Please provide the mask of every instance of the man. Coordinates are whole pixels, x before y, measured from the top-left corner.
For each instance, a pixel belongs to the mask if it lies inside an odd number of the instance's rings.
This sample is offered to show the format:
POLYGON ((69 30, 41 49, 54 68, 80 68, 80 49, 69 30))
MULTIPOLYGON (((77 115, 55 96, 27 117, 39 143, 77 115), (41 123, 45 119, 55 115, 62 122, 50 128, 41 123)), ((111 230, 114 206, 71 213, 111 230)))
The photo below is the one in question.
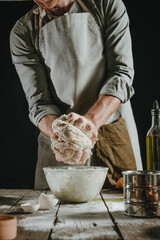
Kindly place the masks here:
MULTIPOLYGON (((64 114, 69 114, 68 118, 76 118, 76 122, 86 121, 86 127, 90 127, 95 134, 99 130, 98 141, 95 148, 96 155, 94 154, 94 164, 99 165, 105 165, 109 166, 108 182, 112 187, 122 175, 122 170, 141 170, 142 167, 137 132, 129 99, 134 95, 132 84, 134 74, 133 65, 131 41, 129 29, 129 22, 127 12, 125 7, 121 0, 37 0, 34 8, 19 20, 17 22, 12 30, 11 35, 10 42, 12 58, 19 76, 29 104, 29 115, 31 120, 40 130, 39 140, 38 159, 36 171, 35 188, 46 188, 46 184, 42 168, 51 165, 63 165, 63 161, 59 163, 54 160, 54 155, 50 148, 50 138, 52 135, 52 123, 55 119, 64 114)), ((84 163, 86 162, 85 156, 79 156, 79 162, 84 163)))

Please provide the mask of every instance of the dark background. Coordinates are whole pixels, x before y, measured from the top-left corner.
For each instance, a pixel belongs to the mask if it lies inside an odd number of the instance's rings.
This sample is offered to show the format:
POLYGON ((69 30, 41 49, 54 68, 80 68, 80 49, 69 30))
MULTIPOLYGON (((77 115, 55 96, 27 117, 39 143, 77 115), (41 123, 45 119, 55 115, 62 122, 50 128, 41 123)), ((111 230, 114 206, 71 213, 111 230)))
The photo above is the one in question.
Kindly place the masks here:
MULTIPOLYGON (((32 188, 34 184, 34 175, 36 163, 37 151, 37 137, 39 132, 36 127, 32 124, 28 118, 28 106, 17 74, 14 67, 11 62, 9 43, 9 36, 11 29, 17 20, 33 7, 33 2, 27 2, 0 2, 0 60, 0 85, 1 89, 0 93, 1 99, 1 129, 0 133, 1 137, 0 174, 0 188, 32 188)), ((150 1, 138 0, 124 0, 130 20, 130 25, 133 47, 133 53, 135 69, 135 75, 133 85, 135 89, 135 94, 131 100, 138 131, 144 169, 146 166, 146 153, 145 136, 151 124, 151 118, 150 111, 153 102, 156 98, 160 103, 159 87, 160 53, 160 49, 159 45, 160 41, 159 12, 159 0, 150 1)))

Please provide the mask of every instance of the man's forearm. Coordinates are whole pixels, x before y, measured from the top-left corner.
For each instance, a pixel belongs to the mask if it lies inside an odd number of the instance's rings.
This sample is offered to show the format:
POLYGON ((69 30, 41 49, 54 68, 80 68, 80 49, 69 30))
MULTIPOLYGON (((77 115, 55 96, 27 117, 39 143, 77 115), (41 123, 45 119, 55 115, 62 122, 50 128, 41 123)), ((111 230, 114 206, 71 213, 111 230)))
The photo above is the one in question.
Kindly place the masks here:
POLYGON ((51 137, 53 133, 52 128, 52 124, 55 119, 59 117, 59 116, 51 114, 49 114, 45 116, 39 121, 38 126, 39 130, 48 137, 51 137))
POLYGON ((119 99, 113 96, 105 95, 100 95, 96 102, 94 104, 84 116, 85 117, 93 122, 97 129, 102 126, 117 109, 120 106, 121 102, 119 99))

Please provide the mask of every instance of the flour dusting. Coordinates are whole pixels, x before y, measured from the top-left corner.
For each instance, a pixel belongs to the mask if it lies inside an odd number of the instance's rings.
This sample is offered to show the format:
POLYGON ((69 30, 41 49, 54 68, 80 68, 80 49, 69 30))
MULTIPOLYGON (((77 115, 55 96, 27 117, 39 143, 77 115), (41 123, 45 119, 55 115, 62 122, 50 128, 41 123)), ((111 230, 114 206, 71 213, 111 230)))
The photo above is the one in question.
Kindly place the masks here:
POLYGON ((18 227, 22 227, 26 230, 37 231, 43 231, 41 232, 49 231, 51 229, 53 221, 53 219, 54 213, 52 217, 51 214, 47 215, 46 211, 45 213, 45 217, 44 215, 38 216, 33 216, 27 217, 23 219, 19 219, 18 222, 18 227))

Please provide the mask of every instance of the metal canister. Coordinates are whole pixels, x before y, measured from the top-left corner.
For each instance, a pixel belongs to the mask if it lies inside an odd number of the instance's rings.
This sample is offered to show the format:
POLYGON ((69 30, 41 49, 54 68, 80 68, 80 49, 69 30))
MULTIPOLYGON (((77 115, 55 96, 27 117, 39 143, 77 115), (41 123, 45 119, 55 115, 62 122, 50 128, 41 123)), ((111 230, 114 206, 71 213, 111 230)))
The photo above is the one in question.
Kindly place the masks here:
POLYGON ((145 217, 151 217, 160 216, 160 171, 124 171, 123 173, 124 189, 124 198, 125 210, 125 214, 132 216, 145 217))

